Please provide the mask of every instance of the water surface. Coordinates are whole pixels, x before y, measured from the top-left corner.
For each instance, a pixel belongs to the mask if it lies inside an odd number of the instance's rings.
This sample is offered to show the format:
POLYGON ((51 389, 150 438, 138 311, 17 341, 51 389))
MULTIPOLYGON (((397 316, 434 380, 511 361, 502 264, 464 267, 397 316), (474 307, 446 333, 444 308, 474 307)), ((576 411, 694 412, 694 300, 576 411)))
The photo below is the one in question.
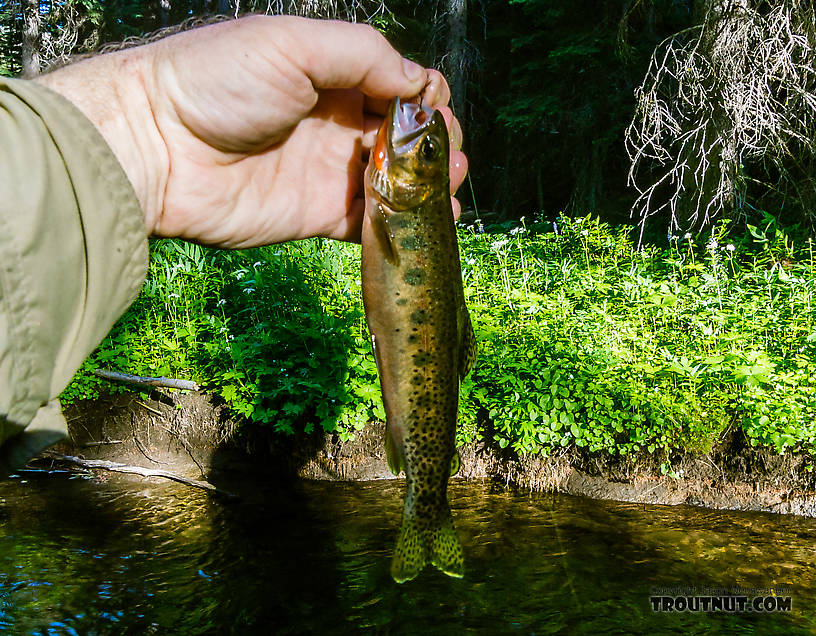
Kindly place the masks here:
POLYGON ((816 520, 776 515, 595 501, 573 496, 498 492, 485 482, 451 481, 451 500, 455 521, 465 547, 467 575, 456 581, 429 569, 414 581, 398 587, 389 577, 388 567, 402 509, 402 482, 337 483, 310 482, 242 489, 254 493, 236 503, 173 483, 140 482, 127 477, 80 478, 63 473, 27 474, 0 484, 0 632, 12 634, 347 634, 351 633, 418 634, 798 634, 816 633, 816 550, 816 520), (649 603, 650 589, 676 586, 764 588, 789 587, 794 607, 789 613, 654 614, 649 603))

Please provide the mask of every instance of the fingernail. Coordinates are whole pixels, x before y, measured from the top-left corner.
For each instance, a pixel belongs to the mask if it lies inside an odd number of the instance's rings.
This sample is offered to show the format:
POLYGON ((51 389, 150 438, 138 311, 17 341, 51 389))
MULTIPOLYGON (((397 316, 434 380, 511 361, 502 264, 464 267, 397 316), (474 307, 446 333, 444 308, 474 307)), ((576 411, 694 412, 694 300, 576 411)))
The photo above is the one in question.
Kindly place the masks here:
POLYGON ((407 59, 402 59, 404 76, 412 82, 416 82, 423 78, 425 71, 423 67, 407 59))

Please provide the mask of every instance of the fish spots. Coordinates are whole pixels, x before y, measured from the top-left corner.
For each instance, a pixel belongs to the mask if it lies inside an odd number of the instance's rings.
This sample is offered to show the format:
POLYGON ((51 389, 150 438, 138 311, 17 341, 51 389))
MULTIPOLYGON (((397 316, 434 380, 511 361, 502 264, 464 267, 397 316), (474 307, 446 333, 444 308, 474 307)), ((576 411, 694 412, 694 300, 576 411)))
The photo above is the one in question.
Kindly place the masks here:
POLYGON ((430 362, 431 358, 430 353, 420 350, 412 356, 415 366, 424 366, 430 362))
POLYGON ((400 246, 404 249, 410 251, 415 251, 425 246, 426 244, 424 239, 420 237, 416 236, 409 236, 404 238, 400 242, 400 246))
POLYGON ((430 407, 433 403, 432 396, 426 392, 422 392, 417 395, 415 402, 416 407, 422 409, 426 409, 430 407))
POLYGON ((406 271, 404 277, 404 281, 408 284, 412 286, 421 285, 426 279, 426 274, 422 268, 414 267, 416 268, 411 268, 406 271))
POLYGON ((428 312, 424 309, 418 309, 411 313, 410 319, 413 324, 420 325, 424 324, 428 322, 429 316, 428 312))

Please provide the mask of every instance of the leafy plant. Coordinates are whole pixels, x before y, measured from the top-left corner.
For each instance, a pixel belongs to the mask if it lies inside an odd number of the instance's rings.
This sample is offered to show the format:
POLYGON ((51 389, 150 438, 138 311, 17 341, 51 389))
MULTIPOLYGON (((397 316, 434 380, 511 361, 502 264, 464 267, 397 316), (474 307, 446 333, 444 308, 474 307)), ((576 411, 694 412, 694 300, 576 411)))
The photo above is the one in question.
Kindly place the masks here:
MULTIPOLYGON (((522 454, 549 453, 568 446, 612 454, 653 453, 671 473, 670 455, 677 450, 708 451, 726 430, 741 429, 751 442, 778 450, 816 451, 816 272, 812 240, 768 217, 745 236, 728 238, 724 225, 705 237, 670 237, 667 246, 636 249, 628 227, 615 228, 590 217, 484 228, 476 226, 459 230, 465 290, 479 344, 477 364, 460 389, 459 443, 482 440, 522 454)), ((372 420, 384 417, 360 296, 359 247, 319 239, 241 252, 221 252, 171 241, 153 242, 150 272, 142 294, 61 396, 67 401, 96 396, 102 382, 89 371, 100 365, 145 375, 172 375, 192 378, 223 398, 237 418, 287 434, 319 428, 348 439, 372 420)))

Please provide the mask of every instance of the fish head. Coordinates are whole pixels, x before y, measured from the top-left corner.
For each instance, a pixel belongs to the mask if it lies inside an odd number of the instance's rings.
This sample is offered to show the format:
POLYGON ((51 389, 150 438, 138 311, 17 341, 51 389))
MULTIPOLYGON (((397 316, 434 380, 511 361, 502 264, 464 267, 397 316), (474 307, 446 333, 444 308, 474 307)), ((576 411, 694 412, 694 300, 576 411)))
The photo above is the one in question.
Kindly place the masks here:
POLYGON ((415 207, 433 195, 449 189, 449 142, 447 128, 441 112, 413 102, 405 102, 396 97, 390 104, 388 113, 379 131, 370 159, 368 183, 379 199, 390 210, 396 212, 415 207))

